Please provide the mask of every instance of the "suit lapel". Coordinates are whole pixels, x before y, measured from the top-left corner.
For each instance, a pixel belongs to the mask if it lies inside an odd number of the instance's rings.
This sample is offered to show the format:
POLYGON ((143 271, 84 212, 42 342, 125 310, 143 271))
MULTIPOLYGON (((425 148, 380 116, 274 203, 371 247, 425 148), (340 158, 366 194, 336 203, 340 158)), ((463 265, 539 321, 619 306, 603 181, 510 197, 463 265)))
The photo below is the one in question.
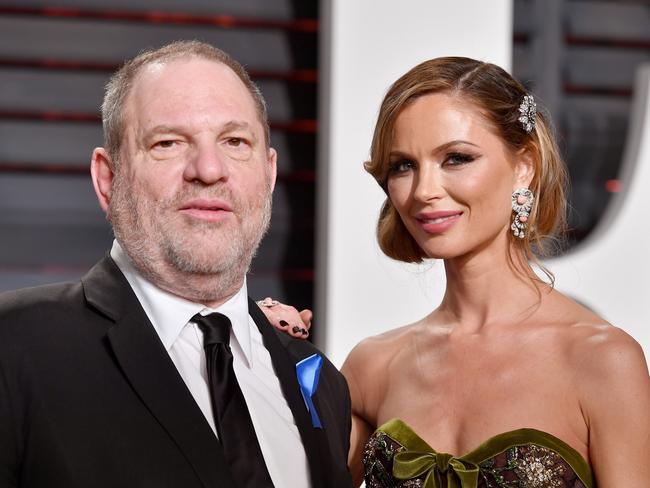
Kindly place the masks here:
MULTIPOLYGON (((249 313, 254 320, 263 337, 264 344, 270 354, 274 368, 286 400, 292 412, 304 446, 310 469, 312 485, 313 488, 324 487, 328 486, 326 469, 329 464, 330 452, 324 425, 322 429, 317 429, 312 426, 311 419, 301 394, 296 374, 295 365, 303 357, 292 357, 287 351, 276 331, 253 301, 249 299, 249 313)), ((317 398, 315 403, 318 408, 317 398)))
POLYGON ((89 304, 116 323, 108 331, 108 339, 120 368, 141 400, 170 436, 191 465, 204 486, 208 487, 233 485, 221 446, 203 416, 125 278, 110 258, 105 258, 82 279, 86 298, 89 304))

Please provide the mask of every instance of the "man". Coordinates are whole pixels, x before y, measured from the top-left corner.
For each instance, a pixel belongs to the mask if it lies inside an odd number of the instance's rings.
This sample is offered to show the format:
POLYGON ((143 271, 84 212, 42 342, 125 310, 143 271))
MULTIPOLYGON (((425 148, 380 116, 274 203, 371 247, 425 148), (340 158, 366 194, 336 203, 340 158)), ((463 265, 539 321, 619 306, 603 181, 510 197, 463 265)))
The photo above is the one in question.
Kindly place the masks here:
POLYGON ((301 365, 319 360, 312 345, 275 332, 246 294, 245 273, 269 222, 276 167, 276 152, 269 147, 269 133, 264 100, 241 66, 226 54, 204 43, 178 42, 141 54, 121 68, 110 80, 102 109, 106 147, 94 149, 91 165, 92 180, 99 201, 113 227, 116 239, 110 253, 78 283, 60 284, 8 293, 0 298, 0 487, 236 487, 241 486, 342 487, 351 485, 346 466, 350 424, 349 395, 342 375, 325 359, 317 387, 297 381, 301 365))

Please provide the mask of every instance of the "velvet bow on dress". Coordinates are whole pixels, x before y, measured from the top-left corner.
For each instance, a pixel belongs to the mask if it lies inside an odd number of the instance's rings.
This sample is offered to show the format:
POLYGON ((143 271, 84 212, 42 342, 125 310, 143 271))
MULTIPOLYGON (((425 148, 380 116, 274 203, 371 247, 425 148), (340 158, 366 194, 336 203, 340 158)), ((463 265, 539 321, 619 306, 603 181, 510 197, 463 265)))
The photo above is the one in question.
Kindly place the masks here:
POLYGON ((454 457, 449 454, 411 451, 406 451, 395 454, 393 468, 393 475, 396 479, 405 480, 413 479, 425 475, 423 488, 441 488, 445 486, 449 488, 476 488, 478 483, 479 467, 474 463, 454 457), (446 478, 447 484, 442 484, 442 477, 446 478))

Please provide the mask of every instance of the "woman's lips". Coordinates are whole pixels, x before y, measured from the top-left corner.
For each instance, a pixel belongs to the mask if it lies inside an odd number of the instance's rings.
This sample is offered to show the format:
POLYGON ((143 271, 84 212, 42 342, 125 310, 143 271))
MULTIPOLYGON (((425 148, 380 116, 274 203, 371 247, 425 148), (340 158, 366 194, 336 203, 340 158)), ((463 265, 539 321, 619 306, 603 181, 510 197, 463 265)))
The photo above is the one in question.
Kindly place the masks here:
POLYGON ((441 211, 428 213, 423 212, 416 215, 416 220, 421 228, 426 232, 432 234, 437 234, 445 232, 458 222, 462 214, 462 211, 441 211))

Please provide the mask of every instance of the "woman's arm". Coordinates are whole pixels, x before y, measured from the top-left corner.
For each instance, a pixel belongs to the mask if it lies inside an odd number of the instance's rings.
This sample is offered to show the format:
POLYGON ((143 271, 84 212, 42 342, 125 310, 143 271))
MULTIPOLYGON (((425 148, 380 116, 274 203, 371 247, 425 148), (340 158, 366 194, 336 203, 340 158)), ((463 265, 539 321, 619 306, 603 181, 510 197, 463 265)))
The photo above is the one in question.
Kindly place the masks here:
POLYGON ((350 449, 348 459, 348 465, 352 476, 354 488, 360 486, 364 478, 363 451, 365 444, 372 433, 373 429, 364 419, 353 412, 352 417, 352 427, 350 441, 350 449))
MULTIPOLYGON (((370 371, 374 363, 373 346, 366 340, 357 345, 348 356, 341 370, 347 381, 351 398, 352 418, 348 464, 353 480, 354 486, 360 486, 364 477, 363 454, 365 444, 374 430, 373 422, 368 420, 366 400, 368 396, 374 397, 380 387, 377 378, 373 381, 366 381, 365 378, 372 378, 370 371)), ((297 328, 303 328, 308 331, 311 326, 312 311, 306 310, 299 312, 293 307, 268 298, 257 302, 271 324, 277 328, 295 337, 306 338, 308 334, 301 333, 297 328)))
POLYGON ((347 381, 351 397, 352 411, 352 426, 348 464, 353 480, 353 486, 359 486, 363 480, 364 475, 363 456, 365 444, 376 428, 376 423, 374 415, 383 385, 381 381, 382 375, 374 371, 377 367, 377 350, 374 339, 370 338, 363 341, 353 348, 343 365, 341 370, 347 381))
POLYGON ((578 369, 578 382, 583 410, 589 429, 589 456, 599 488, 647 488, 650 478, 650 377, 642 349, 631 337, 619 329, 608 327, 588 339, 581 355, 584 359, 578 369))

